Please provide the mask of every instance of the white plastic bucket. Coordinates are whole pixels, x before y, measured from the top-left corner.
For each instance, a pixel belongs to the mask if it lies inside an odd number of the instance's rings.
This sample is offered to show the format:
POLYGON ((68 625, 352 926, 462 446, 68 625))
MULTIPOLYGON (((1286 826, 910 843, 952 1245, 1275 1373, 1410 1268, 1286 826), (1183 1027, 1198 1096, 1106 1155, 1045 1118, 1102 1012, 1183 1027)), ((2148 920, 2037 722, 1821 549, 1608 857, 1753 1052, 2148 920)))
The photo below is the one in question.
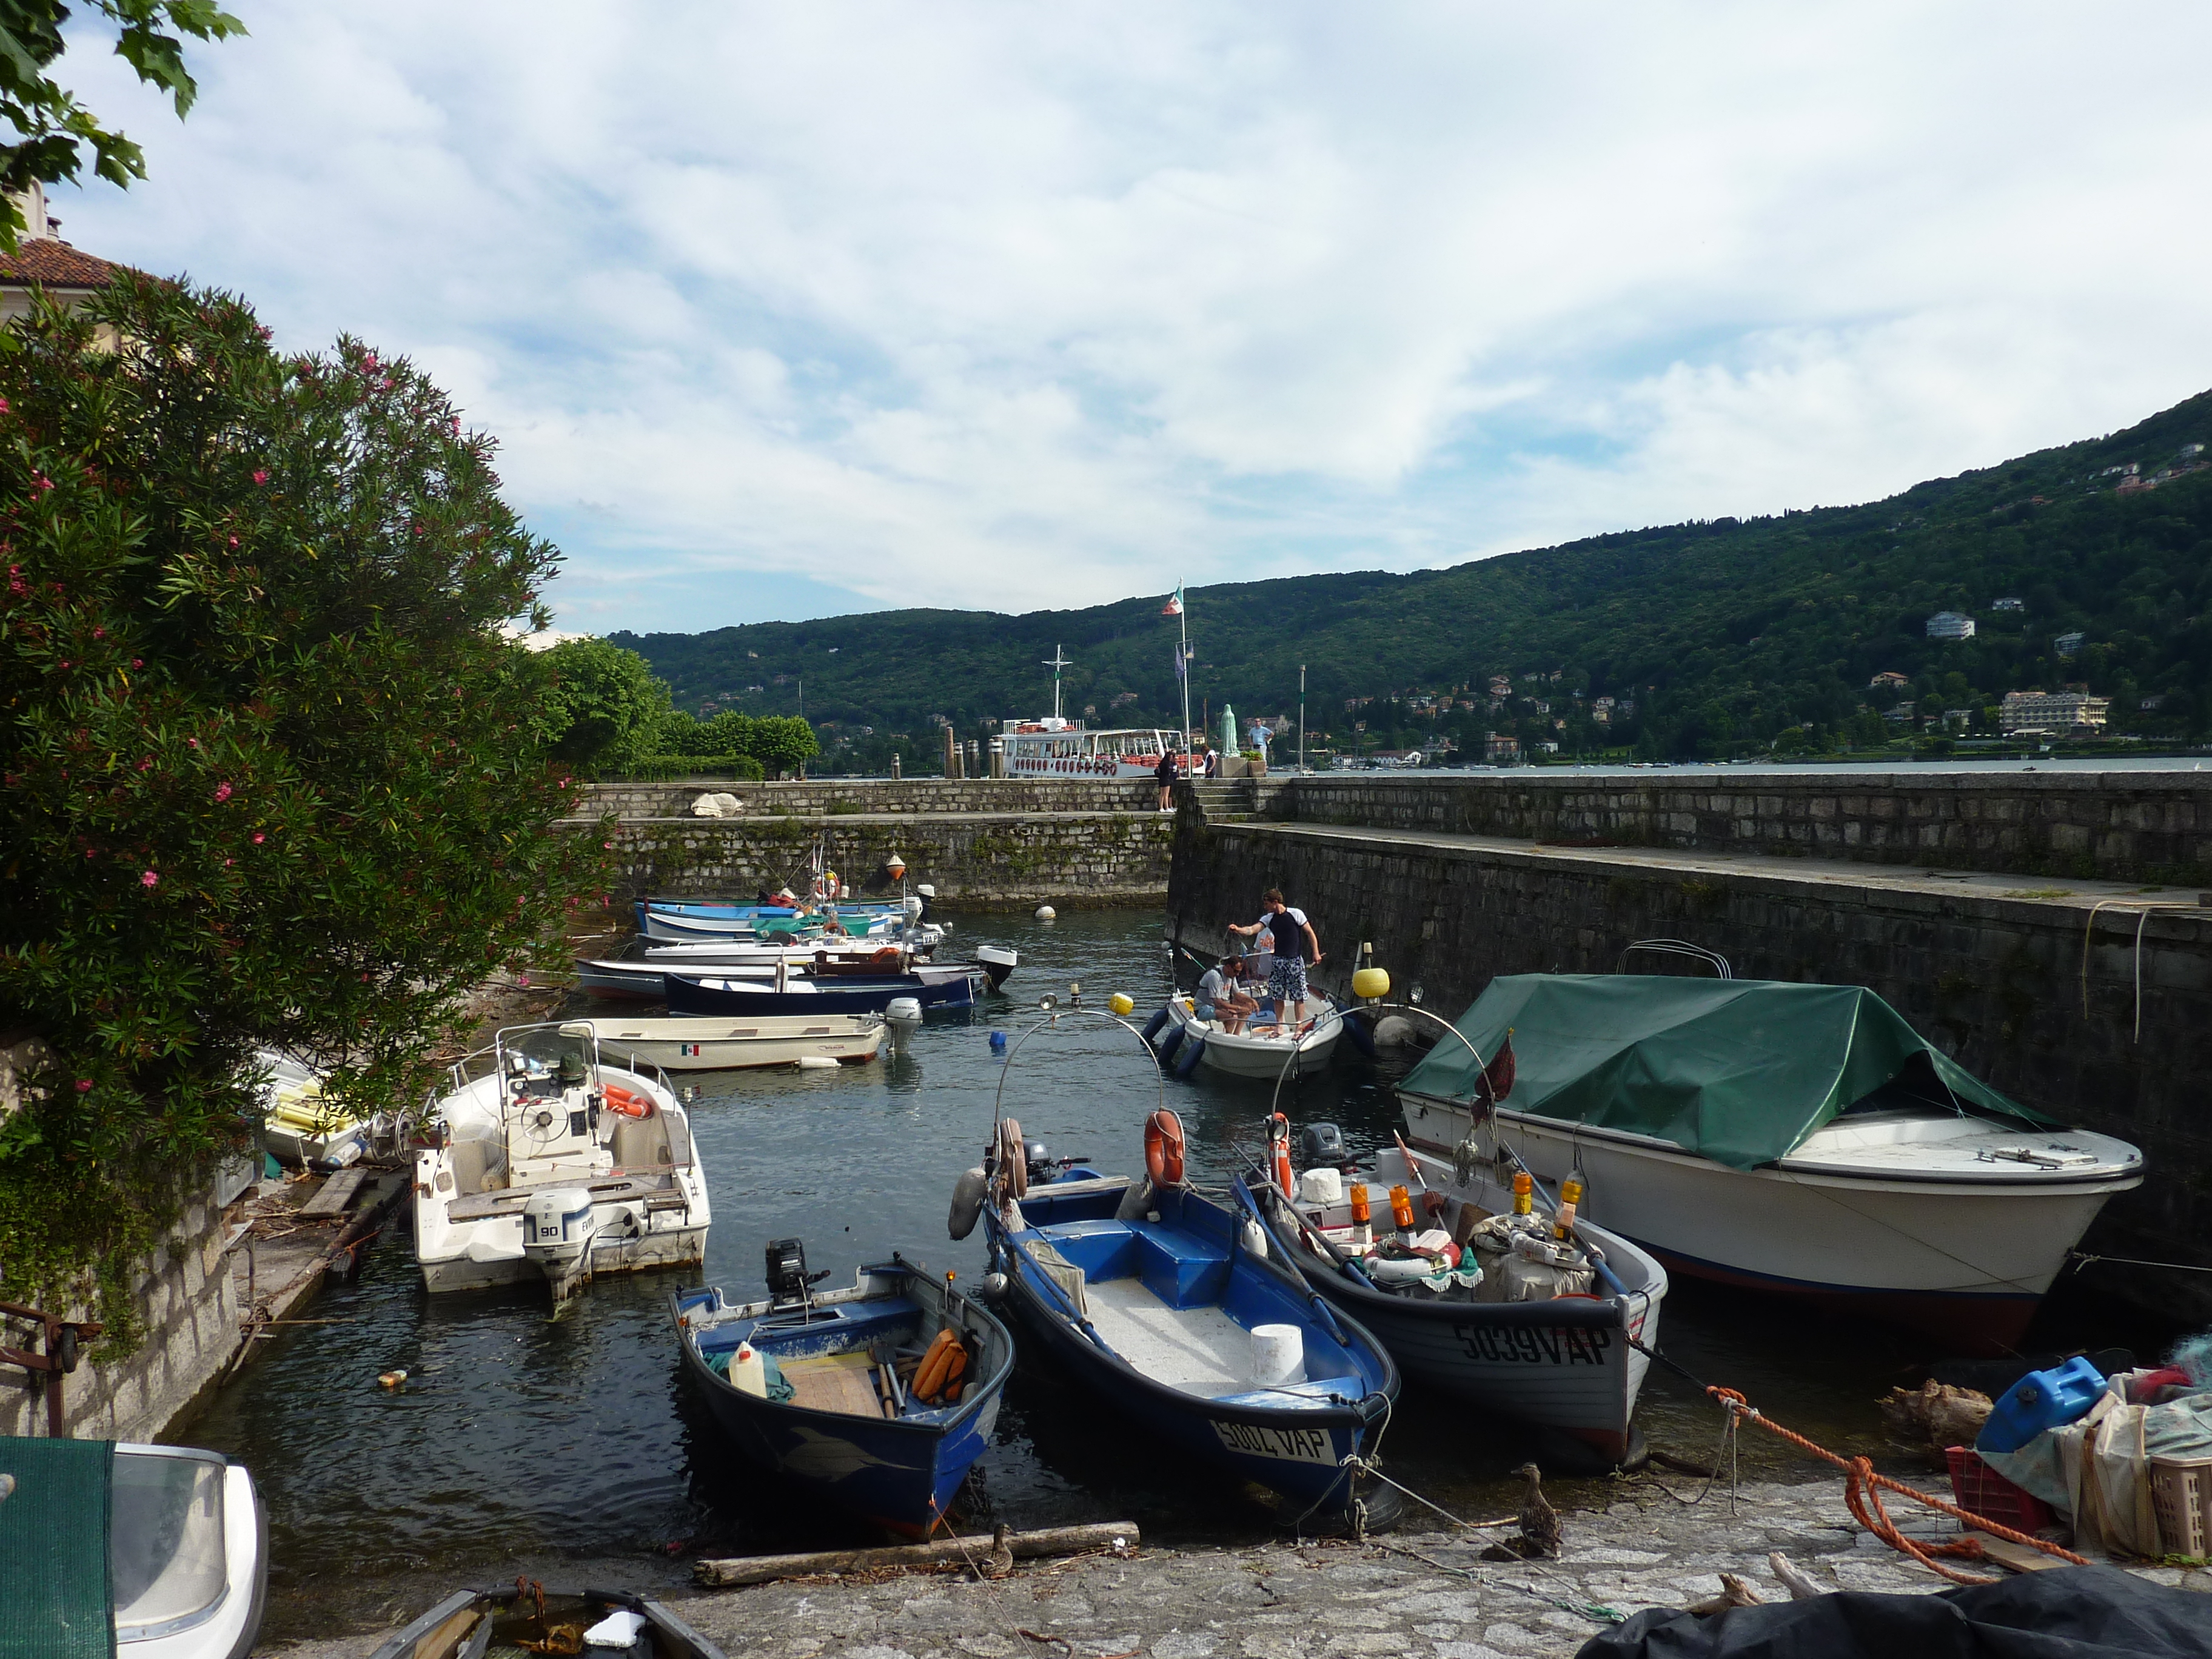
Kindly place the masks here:
POLYGON ((1305 1381, 1302 1331, 1298 1327, 1286 1323, 1252 1327, 1252 1381, 1255 1387, 1263 1388, 1289 1385, 1305 1381))

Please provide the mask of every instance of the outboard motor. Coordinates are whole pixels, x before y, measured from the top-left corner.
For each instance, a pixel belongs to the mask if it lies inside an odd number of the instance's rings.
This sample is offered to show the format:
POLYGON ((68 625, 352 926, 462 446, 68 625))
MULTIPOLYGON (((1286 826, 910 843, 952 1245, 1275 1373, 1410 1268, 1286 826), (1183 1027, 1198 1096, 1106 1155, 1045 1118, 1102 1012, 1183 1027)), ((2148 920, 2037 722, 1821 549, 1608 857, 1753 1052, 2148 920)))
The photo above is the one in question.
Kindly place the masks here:
POLYGON ((562 1300, 588 1276, 588 1257, 596 1231, 592 1193, 586 1188, 550 1188, 533 1194, 525 1204, 522 1218, 524 1255, 539 1267, 552 1287, 556 1301, 562 1300))
POLYGON ((806 1304, 811 1285, 828 1277, 829 1269, 808 1273, 802 1240, 794 1237, 769 1241, 765 1249, 765 1275, 773 1308, 806 1304))
POLYGON ((1030 1184, 1038 1185, 1048 1181, 1054 1173, 1047 1145, 1040 1139, 1030 1139, 1024 1142, 1024 1152, 1030 1184))
POLYGON ((1328 1167, 1339 1169, 1350 1162, 1342 1134, 1338 1126, 1330 1121, 1308 1123, 1301 1129, 1299 1136, 1299 1162, 1302 1168, 1328 1167))

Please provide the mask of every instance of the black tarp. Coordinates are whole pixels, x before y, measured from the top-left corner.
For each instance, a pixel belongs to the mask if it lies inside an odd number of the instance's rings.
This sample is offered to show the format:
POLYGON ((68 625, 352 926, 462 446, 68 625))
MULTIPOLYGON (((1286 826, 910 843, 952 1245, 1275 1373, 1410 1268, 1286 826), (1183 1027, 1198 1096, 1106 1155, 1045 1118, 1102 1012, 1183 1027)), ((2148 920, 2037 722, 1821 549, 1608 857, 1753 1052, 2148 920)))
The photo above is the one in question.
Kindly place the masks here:
POLYGON ((2212 1659, 2212 1595, 2155 1584, 2114 1567, 2053 1569, 1931 1595, 1840 1592, 1803 1601, 1759 1605, 1701 1616, 1671 1609, 1648 1609, 1582 1646, 1577 1659, 2212 1659))

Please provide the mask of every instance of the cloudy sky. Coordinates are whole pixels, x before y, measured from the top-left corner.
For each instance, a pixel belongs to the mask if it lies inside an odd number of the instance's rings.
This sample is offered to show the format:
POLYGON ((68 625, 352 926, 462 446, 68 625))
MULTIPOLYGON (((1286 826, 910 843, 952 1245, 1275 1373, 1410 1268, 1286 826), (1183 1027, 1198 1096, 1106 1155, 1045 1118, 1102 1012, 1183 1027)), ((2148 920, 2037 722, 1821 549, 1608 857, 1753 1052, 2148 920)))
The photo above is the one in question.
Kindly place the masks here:
POLYGON ((203 99, 182 126, 98 50, 71 54, 66 78, 146 146, 149 181, 58 195, 64 237, 91 252, 244 292, 290 348, 350 332, 424 362, 500 441, 511 495, 570 558, 552 596, 563 627, 689 629, 919 603, 1028 611, 1254 575, 1443 564, 1607 529, 1869 499, 1930 477, 2123 425, 2212 385, 2210 10, 2200 5, 1340 4, 577 4, 561 0, 228 0, 252 37, 197 52, 203 99))

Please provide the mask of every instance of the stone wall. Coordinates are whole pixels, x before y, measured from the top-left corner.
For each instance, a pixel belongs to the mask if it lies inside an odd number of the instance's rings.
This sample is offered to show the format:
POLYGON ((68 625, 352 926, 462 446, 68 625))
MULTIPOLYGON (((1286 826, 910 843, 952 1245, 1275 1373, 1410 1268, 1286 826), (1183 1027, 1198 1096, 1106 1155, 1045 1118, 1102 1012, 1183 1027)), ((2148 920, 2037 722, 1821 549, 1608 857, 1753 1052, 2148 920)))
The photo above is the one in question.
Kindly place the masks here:
POLYGON ((1419 776, 1352 773, 1259 780, 1253 787, 1255 809, 1273 820, 1501 836, 1539 841, 1667 847, 2171 884, 2212 883, 2212 773, 1864 771, 1841 769, 1752 776, 1726 770, 1653 772, 1647 779, 1536 770, 1419 776))
POLYGON ((957 908, 1159 902, 1167 891, 1174 819, 1156 812, 939 813, 912 817, 833 816, 821 818, 627 819, 617 830, 626 886, 620 897, 750 896, 759 888, 802 883, 818 836, 829 862, 858 893, 879 896, 894 890, 883 868, 894 851, 904 860, 907 883, 934 884, 938 903, 957 908))
MULTIPOLYGON (((151 1441, 186 1413, 239 1348, 240 1309, 226 1255, 229 1223, 211 1188, 191 1202, 147 1261, 131 1295, 144 1325, 144 1340, 132 1354, 112 1362, 83 1361, 64 1382, 67 1430, 72 1437, 151 1441)), ((24 1385, 24 1371, 0 1366, 0 1435, 44 1435, 46 1431, 46 1401, 24 1385)), ((23 1327, 12 1325, 9 1346, 21 1342, 23 1327)))
POLYGON ((582 798, 588 816, 612 810, 624 817, 653 818, 689 816, 698 794, 721 791, 736 796, 745 816, 922 815, 951 813, 1094 812, 1138 811, 1157 808, 1157 788, 1149 780, 813 780, 748 783, 710 779, 586 785, 582 798))
MULTIPOLYGON (((1689 869, 1621 860, 1248 823, 1205 824, 1193 812, 1176 842, 1170 908, 1179 933, 1199 945, 1218 949, 1224 923, 1249 921, 1265 887, 1279 884, 1314 916, 1327 958, 1322 981, 1342 992, 1360 941, 1370 939, 1400 989, 1420 983, 1430 1007, 1454 1018, 1499 973, 1614 971, 1632 940, 1666 936, 1722 952, 1739 976, 1867 984, 1923 1033, 2001 1091, 2063 1120, 2125 1138, 2145 1149, 2149 1180, 2109 1206, 2087 1247, 2115 1255, 2212 1267, 2212 908, 2092 914, 2090 902, 1908 890, 1872 874, 1865 885, 1730 870, 1719 860, 1689 869)), ((2112 1290, 2199 1321, 2212 1319, 2212 1273, 2102 1267, 2112 1290)))

